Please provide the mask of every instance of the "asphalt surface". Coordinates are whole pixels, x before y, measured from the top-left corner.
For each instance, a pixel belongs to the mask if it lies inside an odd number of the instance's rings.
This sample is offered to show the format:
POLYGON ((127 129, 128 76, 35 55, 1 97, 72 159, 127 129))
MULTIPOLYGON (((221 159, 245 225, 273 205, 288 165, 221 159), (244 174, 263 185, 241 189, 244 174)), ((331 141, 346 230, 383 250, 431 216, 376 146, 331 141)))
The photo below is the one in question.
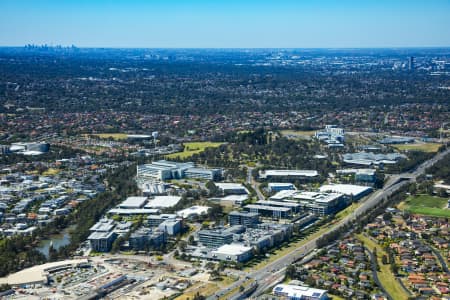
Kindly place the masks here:
MULTIPOLYGON (((307 243, 284 256, 274 261, 255 271, 248 273, 246 277, 235 282, 226 288, 217 292, 208 298, 208 300, 217 299, 237 287, 245 283, 246 280, 252 279, 257 282, 258 287, 252 295, 253 298, 260 295, 266 290, 284 279, 285 267, 303 258, 312 251, 317 248, 317 242, 321 237, 317 237, 308 241, 307 243)), ((423 175, 426 169, 440 160, 446 155, 450 153, 450 149, 437 154, 429 160, 423 163, 412 172, 406 172, 401 174, 391 175, 383 188, 374 192, 353 212, 338 222, 332 225, 324 234, 329 234, 334 232, 345 226, 364 214, 382 200, 397 192, 400 188, 416 180, 418 176, 423 175)), ((238 292, 232 295, 227 295, 228 299, 241 299, 242 295, 238 292)))

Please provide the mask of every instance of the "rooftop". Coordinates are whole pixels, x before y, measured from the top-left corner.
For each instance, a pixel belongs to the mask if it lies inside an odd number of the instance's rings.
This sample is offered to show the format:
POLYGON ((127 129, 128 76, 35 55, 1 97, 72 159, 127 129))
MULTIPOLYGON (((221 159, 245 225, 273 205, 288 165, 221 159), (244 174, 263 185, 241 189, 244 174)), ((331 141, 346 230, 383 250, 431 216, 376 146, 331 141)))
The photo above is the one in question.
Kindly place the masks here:
POLYGON ((225 244, 217 249, 217 250, 212 251, 213 254, 217 254, 232 255, 239 255, 247 252, 253 249, 251 248, 253 247, 248 247, 241 244, 225 244))
POLYGON ((34 283, 43 282, 47 282, 46 271, 50 269, 61 267, 68 265, 75 265, 84 264, 88 263, 88 259, 75 259, 73 260, 68 260, 49 263, 32 267, 18 272, 10 275, 6 277, 0 278, 0 284, 20 285, 34 283))
POLYGON ((147 204, 146 203, 145 208, 162 208, 175 206, 181 199, 181 196, 155 196, 154 198, 149 200, 147 204))
POLYGON ((330 185, 323 185, 320 189, 321 192, 331 191, 332 192, 341 193, 347 195, 359 195, 369 191, 373 191, 371 187, 355 185, 347 184, 334 184, 330 185))
POLYGON ((319 175, 317 171, 315 170, 267 170, 260 172, 260 178, 265 178, 268 176, 296 176, 311 177, 315 177, 319 175))
POLYGON ((134 196, 130 196, 132 197, 129 197, 118 206, 121 208, 140 208, 146 203, 147 199, 147 197, 134 196))
POLYGON ((327 292, 326 290, 317 289, 304 286, 293 285, 283 284, 277 284, 273 289, 273 293, 282 293, 288 297, 297 297, 295 298, 299 299, 302 297, 310 297, 314 299, 319 299, 324 296, 327 292))

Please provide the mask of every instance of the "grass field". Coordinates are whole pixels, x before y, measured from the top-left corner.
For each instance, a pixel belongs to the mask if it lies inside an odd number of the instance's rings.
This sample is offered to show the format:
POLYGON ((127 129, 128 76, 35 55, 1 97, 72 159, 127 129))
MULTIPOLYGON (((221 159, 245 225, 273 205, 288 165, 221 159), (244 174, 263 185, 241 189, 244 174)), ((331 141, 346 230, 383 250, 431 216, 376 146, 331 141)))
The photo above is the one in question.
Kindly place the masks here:
POLYGON ((399 205, 399 208, 415 214, 426 215, 440 217, 450 217, 450 209, 446 209, 448 201, 448 199, 434 196, 426 195, 420 195, 416 196, 411 196, 407 198, 404 202, 399 205))
POLYGON ((96 136, 102 139, 106 139, 113 138, 115 140, 123 140, 127 139, 128 134, 122 133, 103 133, 99 134, 93 134, 91 135, 96 136))
POLYGON ((219 289, 220 289, 218 285, 214 283, 200 283, 194 285, 182 293, 184 294, 174 299, 177 300, 186 300, 190 299, 192 300, 197 293, 201 295, 211 295, 219 289))
POLYGON ((209 147, 218 147, 224 143, 218 142, 190 142, 184 144, 184 151, 182 152, 174 153, 164 156, 169 159, 172 158, 186 158, 190 157, 195 154, 200 153, 209 147))
POLYGON ((45 171, 43 173, 44 176, 49 176, 58 174, 60 171, 59 169, 51 168, 50 168, 45 171))
POLYGON ((418 143, 416 144, 406 144, 394 145, 393 147, 401 151, 412 151, 433 152, 437 152, 439 148, 442 144, 438 143, 418 143))
POLYGON ((282 130, 281 133, 284 136, 292 136, 298 138, 308 138, 312 137, 315 133, 317 131, 312 130, 310 131, 306 131, 288 130, 282 130))
POLYGON ((390 269, 390 264, 384 265, 381 259, 383 255, 387 255, 383 248, 375 242, 369 238, 361 234, 356 237, 363 242, 367 248, 372 252, 375 247, 377 250, 377 256, 378 264, 380 267, 380 271, 377 272, 379 280, 388 293, 395 299, 402 300, 407 300, 408 296, 406 293, 397 281, 394 276, 390 269))

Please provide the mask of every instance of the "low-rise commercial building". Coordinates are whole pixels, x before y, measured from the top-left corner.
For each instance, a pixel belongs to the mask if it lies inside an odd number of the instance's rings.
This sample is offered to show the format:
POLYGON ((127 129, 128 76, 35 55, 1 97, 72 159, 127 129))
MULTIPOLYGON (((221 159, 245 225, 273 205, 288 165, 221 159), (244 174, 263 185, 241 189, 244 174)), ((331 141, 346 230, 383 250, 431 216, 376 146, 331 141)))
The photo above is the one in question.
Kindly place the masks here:
POLYGON ((223 245, 232 243, 233 239, 233 233, 226 230, 220 229, 215 229, 211 230, 201 230, 198 232, 198 236, 200 243, 206 247, 211 248, 217 248, 223 245))
POLYGON ((88 239, 90 243, 92 250, 99 252, 107 252, 111 250, 112 243, 113 243, 117 236, 118 235, 114 232, 94 232, 89 235, 88 239))
POLYGON ((272 291, 275 296, 279 296, 285 299, 296 300, 327 300, 328 298, 327 291, 319 289, 312 288, 305 286, 294 285, 284 284, 279 284, 274 287, 272 291))
POLYGON ((227 244, 222 246, 215 250, 211 251, 211 258, 223 261, 244 262, 248 261, 252 257, 253 253, 252 247, 248 247, 241 244, 227 244))
POLYGON ((138 250, 143 250, 153 248, 158 248, 166 242, 166 233, 162 230, 141 227, 130 235, 129 241, 129 245, 131 249, 138 250))
POLYGON ((157 226, 162 231, 166 232, 167 234, 172 236, 176 235, 181 232, 182 227, 182 223, 181 220, 177 219, 173 219, 169 220, 166 220, 157 226))
POLYGON ((296 190, 296 188, 294 184, 290 183, 274 183, 270 182, 272 183, 268 183, 268 189, 270 193, 278 192, 286 190, 296 190))
POLYGON ((356 201, 369 194, 373 191, 373 188, 371 187, 357 185, 343 184, 333 184, 329 185, 324 185, 320 187, 320 191, 323 192, 331 192, 340 193, 345 195, 353 201, 356 201))
POLYGON ((237 183, 215 183, 215 186, 225 195, 236 195, 249 194, 249 192, 245 186, 241 184, 237 183))
POLYGON ((399 153, 391 153, 383 154, 379 153, 377 154, 369 152, 359 152, 355 153, 349 153, 343 154, 343 162, 349 164, 363 166, 368 166, 386 164, 395 164, 399 161, 408 158, 404 155, 399 153))
POLYGON ((280 207, 264 205, 254 204, 249 204, 243 208, 247 210, 254 213, 258 213, 262 216, 271 217, 275 219, 285 218, 289 218, 293 216, 291 208, 285 207, 280 207))
POLYGON ((259 215, 258 213, 246 212, 245 211, 241 212, 235 211, 233 211, 229 213, 228 217, 228 221, 230 225, 231 226, 238 225, 242 225, 247 227, 252 226, 253 226, 259 223, 259 215))
POLYGON ((155 161, 150 164, 138 165, 137 168, 137 177, 143 179, 148 178, 146 179, 166 180, 173 179, 192 178, 210 180, 217 180, 221 177, 221 173, 222 173, 220 169, 210 169, 195 167, 195 164, 191 162, 183 163, 173 162, 171 161, 161 160, 159 161, 155 161))
POLYGON ((322 193, 312 192, 302 192, 295 194, 292 198, 297 201, 301 206, 303 211, 309 212, 319 216, 323 216, 335 213, 344 208, 347 203, 344 198, 344 195, 339 193, 328 193, 320 192, 322 193))
POLYGON ((310 179, 315 178, 319 176, 319 173, 315 170, 265 170, 259 172, 259 177, 262 179, 273 180, 271 179, 283 180, 306 179, 310 179))

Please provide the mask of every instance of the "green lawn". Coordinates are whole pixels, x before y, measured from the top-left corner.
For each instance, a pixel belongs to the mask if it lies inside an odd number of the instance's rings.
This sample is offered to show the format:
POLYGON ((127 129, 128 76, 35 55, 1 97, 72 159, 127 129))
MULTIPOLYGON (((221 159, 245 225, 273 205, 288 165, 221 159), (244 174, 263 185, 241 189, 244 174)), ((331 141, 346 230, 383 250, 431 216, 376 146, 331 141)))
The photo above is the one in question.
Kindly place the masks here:
POLYGON ((172 158, 186 158, 190 157, 195 154, 197 154, 203 152, 206 148, 213 147, 218 147, 224 143, 218 142, 190 142, 184 144, 184 150, 183 152, 173 153, 165 156, 169 159, 172 158))
POLYGON ((415 196, 409 196, 401 206, 405 210, 415 214, 427 215, 441 217, 450 217, 450 209, 445 208, 447 207, 448 199, 435 196, 425 195, 419 195, 415 196))
POLYGON ((112 139, 116 140, 123 140, 127 139, 128 135, 129 134, 121 133, 102 133, 100 134, 93 134, 91 135, 96 136, 102 139, 114 138, 112 139))
POLYGON ((297 137, 298 138, 308 138, 312 137, 315 133, 316 132, 315 130, 307 131, 289 130, 282 130, 281 133, 284 136, 288 135, 297 137))
POLYGON ((395 278, 394 274, 391 272, 389 264, 385 265, 382 262, 382 256, 387 254, 382 247, 371 239, 361 234, 357 234, 357 238, 364 243, 367 248, 372 252, 375 247, 377 250, 377 258, 380 269, 377 273, 380 282, 386 290, 394 299, 403 300, 407 300, 408 296, 400 285, 395 278))
POLYGON ((409 151, 411 150, 427 152, 437 152, 439 148, 442 144, 438 143, 419 143, 415 144, 403 144, 392 146, 395 148, 402 151, 409 151))

